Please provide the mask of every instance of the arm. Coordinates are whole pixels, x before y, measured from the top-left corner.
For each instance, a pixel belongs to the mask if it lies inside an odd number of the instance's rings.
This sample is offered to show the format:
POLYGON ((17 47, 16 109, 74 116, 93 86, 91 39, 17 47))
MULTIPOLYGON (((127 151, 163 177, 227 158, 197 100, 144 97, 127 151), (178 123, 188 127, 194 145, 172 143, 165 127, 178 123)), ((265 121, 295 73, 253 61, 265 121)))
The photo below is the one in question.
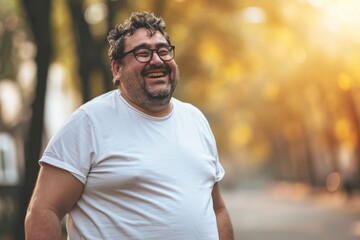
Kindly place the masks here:
POLYGON ((45 239, 57 240, 61 240, 61 220, 72 208, 80 196, 84 188, 83 184, 70 173, 66 171, 47 164, 42 164, 32 198, 31 198, 25 221, 25 234, 27 240, 47 240, 45 239))
POLYGON ((217 224, 219 235, 219 239, 222 240, 233 240, 234 238, 233 228, 231 222, 230 218, 220 192, 219 184, 215 182, 215 184, 212 191, 213 204, 215 213, 216 214, 217 224))

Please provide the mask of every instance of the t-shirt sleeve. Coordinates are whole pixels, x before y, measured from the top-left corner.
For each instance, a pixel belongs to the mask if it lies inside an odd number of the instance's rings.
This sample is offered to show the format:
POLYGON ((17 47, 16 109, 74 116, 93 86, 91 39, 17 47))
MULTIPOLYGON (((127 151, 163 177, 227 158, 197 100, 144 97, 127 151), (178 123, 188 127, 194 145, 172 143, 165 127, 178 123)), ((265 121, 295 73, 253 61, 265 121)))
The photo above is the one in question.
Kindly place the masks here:
POLYGON ((74 113, 61 129, 53 136, 45 150, 43 155, 39 162, 40 164, 45 163, 68 171, 84 184, 86 183, 86 177, 91 166, 92 159, 95 153, 95 140, 91 123, 85 112, 81 110, 74 111, 74 113))
POLYGON ((219 159, 217 145, 215 137, 211 129, 210 125, 208 121, 201 111, 197 110, 202 123, 202 125, 204 129, 206 141, 207 146, 211 154, 214 156, 215 160, 215 181, 217 182, 223 179, 225 175, 225 171, 219 159))
POLYGON ((225 171, 220 162, 218 157, 217 156, 216 163, 216 182, 218 182, 223 179, 225 175, 225 171))

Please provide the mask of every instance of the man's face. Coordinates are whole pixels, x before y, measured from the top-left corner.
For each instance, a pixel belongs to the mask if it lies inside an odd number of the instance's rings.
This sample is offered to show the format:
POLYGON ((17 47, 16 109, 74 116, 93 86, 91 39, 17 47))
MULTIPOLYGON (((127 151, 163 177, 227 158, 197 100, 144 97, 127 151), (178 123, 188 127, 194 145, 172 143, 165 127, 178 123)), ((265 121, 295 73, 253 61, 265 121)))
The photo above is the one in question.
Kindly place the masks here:
MULTIPOLYGON (((167 61, 162 61, 154 50, 151 60, 146 63, 142 63, 136 60, 132 53, 125 55, 123 59, 123 63, 120 67, 119 71, 120 89, 125 98, 134 104, 148 111, 158 111, 168 105, 178 81, 178 69, 174 59, 167 61)), ((139 28, 133 35, 129 36, 125 39, 125 52, 129 51, 140 46, 150 49, 157 49, 159 46, 168 44, 164 36, 159 32, 155 32, 155 35, 150 36, 145 28, 139 28)))

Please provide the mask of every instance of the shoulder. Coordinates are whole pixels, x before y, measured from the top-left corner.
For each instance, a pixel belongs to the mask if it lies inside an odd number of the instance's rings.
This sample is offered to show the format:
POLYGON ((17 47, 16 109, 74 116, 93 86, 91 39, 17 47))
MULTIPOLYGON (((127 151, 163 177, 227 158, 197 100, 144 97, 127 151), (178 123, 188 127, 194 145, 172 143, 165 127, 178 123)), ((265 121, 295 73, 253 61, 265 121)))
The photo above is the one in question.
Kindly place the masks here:
POLYGON ((207 122, 207 120, 203 112, 197 107, 190 103, 181 101, 181 100, 174 98, 172 98, 175 110, 179 112, 181 115, 185 116, 190 117, 190 116, 201 121, 203 121, 207 122))
POLYGON ((114 104, 114 100, 116 95, 116 91, 110 91, 95 98, 83 104, 79 107, 71 114, 67 120, 64 125, 81 125, 83 128, 86 124, 87 127, 100 116, 106 117, 107 115, 111 114, 112 110, 115 108, 114 104))
POLYGON ((173 98, 174 110, 175 115, 177 120, 181 121, 186 124, 185 125, 191 129, 192 129, 192 133, 197 133, 206 138, 204 138, 205 140, 209 142, 209 146, 214 146, 215 140, 211 128, 210 124, 208 120, 202 111, 197 107, 189 103, 180 101, 180 100, 173 98))
POLYGON ((113 90, 98 96, 84 104, 79 108, 85 111, 92 110, 107 108, 113 108, 115 107, 113 103, 114 103, 114 99, 116 98, 117 94, 117 90, 113 90))
POLYGON ((98 96, 91 100, 85 103, 81 106, 78 109, 78 111, 82 112, 90 118, 109 115, 114 112, 116 111, 116 107, 118 95, 116 90, 113 90, 98 96))
POLYGON ((204 117, 204 115, 200 109, 193 105, 189 103, 181 101, 181 100, 174 98, 172 99, 174 106, 174 108, 178 111, 185 112, 199 116, 204 117))
POLYGON ((209 127, 209 123, 206 117, 202 111, 197 107, 190 103, 184 102, 180 100, 173 98, 173 102, 175 111, 178 113, 177 115, 187 119, 191 118, 191 121, 193 121, 193 123, 204 125, 207 127, 209 127))

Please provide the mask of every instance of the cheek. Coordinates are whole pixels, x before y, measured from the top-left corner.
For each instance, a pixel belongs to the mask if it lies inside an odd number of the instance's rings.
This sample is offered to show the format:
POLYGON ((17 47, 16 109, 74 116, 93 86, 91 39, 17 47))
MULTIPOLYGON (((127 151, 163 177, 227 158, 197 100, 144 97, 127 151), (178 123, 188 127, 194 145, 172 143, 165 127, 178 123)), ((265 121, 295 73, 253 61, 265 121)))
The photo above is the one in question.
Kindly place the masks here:
POLYGON ((135 66, 127 66, 125 67, 124 67, 122 72, 122 76, 124 80, 130 83, 135 81, 137 82, 141 80, 138 80, 142 78, 142 77, 141 73, 142 69, 135 66))
POLYGON ((170 77, 175 78, 179 78, 179 70, 177 65, 176 64, 175 62, 174 64, 170 66, 172 72, 171 74, 172 76, 170 77))
POLYGON ((144 83, 143 79, 140 73, 133 71, 134 72, 127 71, 127 72, 123 74, 122 79, 123 86, 128 90, 126 91, 133 91, 131 92, 137 91, 142 88, 142 86, 144 83))

